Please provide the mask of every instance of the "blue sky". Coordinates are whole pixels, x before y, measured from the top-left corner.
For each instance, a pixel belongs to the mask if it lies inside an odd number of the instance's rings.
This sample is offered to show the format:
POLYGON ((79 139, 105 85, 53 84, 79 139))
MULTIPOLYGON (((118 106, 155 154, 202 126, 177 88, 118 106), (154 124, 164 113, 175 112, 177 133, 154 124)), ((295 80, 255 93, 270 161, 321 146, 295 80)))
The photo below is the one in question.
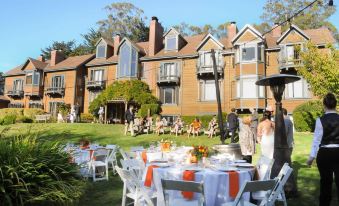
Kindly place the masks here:
MULTIPOLYGON (((1 48, 0 53, 0 71, 6 71, 19 64, 23 63, 27 57, 31 57, 35 58, 41 54, 40 49, 50 45, 54 41, 63 41, 73 40, 81 41, 81 34, 87 32, 89 28, 96 27, 96 22, 101 19, 105 19, 106 13, 103 9, 106 5, 118 1, 110 0, 6 0, 2 0, 0 4, 0 44, 1 48)), ((188 0, 173 0, 169 1, 151 0, 133 0, 128 1, 143 9, 146 17, 157 16, 163 25, 167 28, 184 21, 191 24, 198 25, 210 24, 215 25, 228 21, 236 21, 239 28, 248 23, 260 23, 260 16, 262 13, 262 8, 266 0, 210 0, 206 1, 188 0)), ((339 15, 337 11, 330 19, 339 30, 339 15)), ((335 0, 335 4, 339 4, 339 0, 335 0)))

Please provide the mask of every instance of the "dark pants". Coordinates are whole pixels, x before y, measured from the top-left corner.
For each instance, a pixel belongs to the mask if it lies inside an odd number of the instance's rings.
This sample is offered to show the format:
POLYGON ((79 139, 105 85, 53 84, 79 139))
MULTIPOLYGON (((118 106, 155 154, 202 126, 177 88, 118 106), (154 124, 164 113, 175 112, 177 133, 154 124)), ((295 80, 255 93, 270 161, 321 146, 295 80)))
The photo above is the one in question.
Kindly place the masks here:
POLYGON ((243 158, 244 161, 245 159, 247 163, 252 163, 252 156, 250 155, 244 155, 243 158))
POLYGON ((322 206, 330 206, 332 190, 333 177, 333 173, 335 177, 335 181, 337 189, 337 196, 339 199, 339 148, 320 148, 318 153, 317 156, 317 161, 318 168, 320 175, 320 188, 319 205, 322 206))
POLYGON ((234 140, 236 132, 237 129, 235 128, 231 128, 228 130, 232 133, 231 138, 231 143, 232 143, 236 142, 234 140))
POLYGON ((77 114, 76 117, 76 122, 79 123, 81 122, 80 114, 77 114))

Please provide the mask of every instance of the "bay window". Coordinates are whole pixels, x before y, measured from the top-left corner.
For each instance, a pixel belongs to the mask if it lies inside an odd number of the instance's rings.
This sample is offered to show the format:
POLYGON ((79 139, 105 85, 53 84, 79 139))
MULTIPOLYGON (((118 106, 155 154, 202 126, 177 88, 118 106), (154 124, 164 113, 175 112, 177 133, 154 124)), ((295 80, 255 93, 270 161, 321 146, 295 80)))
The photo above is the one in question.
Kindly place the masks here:
POLYGON ((40 81, 40 73, 36 71, 32 72, 30 72, 26 74, 26 85, 39 85, 40 81))
POLYGON ((254 44, 253 43, 251 44, 240 45, 235 54, 236 62, 247 62, 260 61, 264 61, 264 47, 262 43, 254 44))

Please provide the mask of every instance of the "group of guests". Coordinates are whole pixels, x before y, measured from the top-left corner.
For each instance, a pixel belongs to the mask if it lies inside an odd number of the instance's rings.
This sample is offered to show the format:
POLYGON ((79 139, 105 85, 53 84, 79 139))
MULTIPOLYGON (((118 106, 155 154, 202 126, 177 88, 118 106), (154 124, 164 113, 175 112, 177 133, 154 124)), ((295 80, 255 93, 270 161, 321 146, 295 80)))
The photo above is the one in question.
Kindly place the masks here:
POLYGON ((57 116, 57 121, 58 123, 62 123, 66 122, 75 123, 75 122, 80 123, 81 121, 81 116, 80 118, 81 113, 80 110, 80 106, 77 102, 77 104, 71 106, 70 111, 66 114, 68 115, 64 116, 63 115, 60 109, 59 110, 57 116))

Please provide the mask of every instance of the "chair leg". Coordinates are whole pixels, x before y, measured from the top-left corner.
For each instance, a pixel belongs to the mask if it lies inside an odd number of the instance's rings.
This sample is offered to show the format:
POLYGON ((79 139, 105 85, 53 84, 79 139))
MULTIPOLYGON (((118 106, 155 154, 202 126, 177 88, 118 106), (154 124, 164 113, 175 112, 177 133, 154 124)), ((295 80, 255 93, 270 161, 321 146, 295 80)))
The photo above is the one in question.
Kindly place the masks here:
POLYGON ((127 188, 126 190, 126 185, 124 182, 123 191, 122 202, 122 206, 125 206, 126 204, 126 192, 127 188))
POLYGON ((281 194, 284 206, 287 206, 286 198, 284 190, 283 192, 282 190, 281 194))
POLYGON ((110 179, 108 177, 108 164, 107 162, 106 169, 106 180, 110 179))
POLYGON ((97 181, 96 180, 96 176, 95 178, 96 175, 95 168, 94 166, 92 170, 93 176, 93 182, 97 181))

